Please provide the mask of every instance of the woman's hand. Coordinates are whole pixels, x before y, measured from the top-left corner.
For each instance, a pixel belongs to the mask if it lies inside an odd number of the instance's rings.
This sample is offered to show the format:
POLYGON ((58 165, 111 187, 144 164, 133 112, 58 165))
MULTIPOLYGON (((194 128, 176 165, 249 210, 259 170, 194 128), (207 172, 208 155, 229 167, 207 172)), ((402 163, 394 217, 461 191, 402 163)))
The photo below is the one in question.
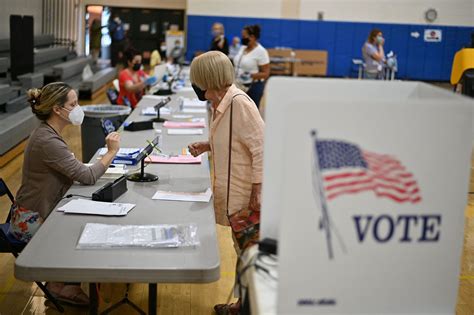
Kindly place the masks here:
POLYGON ((195 157, 201 155, 202 153, 210 151, 210 146, 209 142, 196 142, 189 145, 188 148, 192 156, 193 155, 195 157))
POLYGON ((252 184, 252 188, 248 209, 254 211, 260 211, 261 207, 261 183, 257 183, 259 184, 252 184))
POLYGON ((120 134, 116 132, 111 132, 113 133, 108 134, 106 138, 105 139, 108 150, 109 151, 113 152, 115 154, 119 151, 120 147, 120 134))

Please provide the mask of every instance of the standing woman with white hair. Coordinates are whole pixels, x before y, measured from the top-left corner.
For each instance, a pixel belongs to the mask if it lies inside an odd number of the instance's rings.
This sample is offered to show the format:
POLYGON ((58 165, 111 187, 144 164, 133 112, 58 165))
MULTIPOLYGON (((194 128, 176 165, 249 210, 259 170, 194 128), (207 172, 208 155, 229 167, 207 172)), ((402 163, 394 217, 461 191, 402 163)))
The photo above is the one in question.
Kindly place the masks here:
MULTIPOLYGON (((231 226, 236 247, 242 250, 258 241, 263 163, 263 139, 264 123, 255 104, 248 95, 234 85, 234 69, 228 57, 221 52, 211 51, 196 57, 191 64, 190 78, 198 98, 203 101, 207 100, 211 102, 212 110, 212 119, 210 125, 209 141, 190 144, 188 149, 194 157, 208 151, 212 152, 213 170, 213 187, 215 216, 218 224, 231 226)), ((240 309, 240 299, 238 303, 215 305, 216 314, 237 314, 240 309)))

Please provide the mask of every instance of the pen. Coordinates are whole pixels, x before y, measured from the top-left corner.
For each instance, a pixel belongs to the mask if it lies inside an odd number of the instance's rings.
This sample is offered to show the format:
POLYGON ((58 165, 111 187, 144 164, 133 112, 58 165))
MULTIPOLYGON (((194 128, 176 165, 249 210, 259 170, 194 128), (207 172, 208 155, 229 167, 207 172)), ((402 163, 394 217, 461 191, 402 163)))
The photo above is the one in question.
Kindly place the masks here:
POLYGON ((150 141, 148 140, 146 140, 148 143, 150 145, 155 149, 159 152, 157 153, 162 153, 162 151, 155 145, 150 141))

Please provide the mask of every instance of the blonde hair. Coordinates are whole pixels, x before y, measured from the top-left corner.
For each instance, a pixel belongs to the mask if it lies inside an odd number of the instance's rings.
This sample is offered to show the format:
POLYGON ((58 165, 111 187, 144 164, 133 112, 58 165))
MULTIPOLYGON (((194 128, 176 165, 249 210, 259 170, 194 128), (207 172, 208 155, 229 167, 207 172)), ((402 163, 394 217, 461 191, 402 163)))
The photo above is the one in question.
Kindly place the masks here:
POLYGON ((69 85, 63 82, 54 82, 47 85, 40 89, 36 88, 29 89, 27 92, 28 100, 32 109, 32 112, 36 115, 38 119, 45 121, 50 117, 54 106, 63 107, 68 99, 68 94, 72 89, 69 85))
POLYGON ((195 58, 194 59, 191 64, 190 75, 190 79, 193 84, 197 85, 200 89, 205 90, 211 89, 216 90, 221 90, 233 84, 235 75, 233 66, 230 60, 226 55, 219 51, 209 51, 195 58))

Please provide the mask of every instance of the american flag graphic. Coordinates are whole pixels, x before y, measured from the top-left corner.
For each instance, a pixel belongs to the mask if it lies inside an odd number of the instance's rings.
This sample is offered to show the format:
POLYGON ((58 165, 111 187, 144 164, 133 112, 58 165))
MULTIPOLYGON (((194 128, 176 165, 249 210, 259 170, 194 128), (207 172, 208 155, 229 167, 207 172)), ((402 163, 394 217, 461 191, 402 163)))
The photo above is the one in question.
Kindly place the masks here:
POLYGON ((342 141, 330 140, 321 140, 317 139, 315 147, 324 184, 326 200, 330 200, 345 194, 353 194, 365 191, 372 191, 379 197, 384 197, 389 198, 398 203, 402 203, 409 202, 414 204, 421 201, 420 191, 417 182, 412 173, 406 170, 402 163, 393 156, 365 151, 360 149, 357 145, 342 141))

